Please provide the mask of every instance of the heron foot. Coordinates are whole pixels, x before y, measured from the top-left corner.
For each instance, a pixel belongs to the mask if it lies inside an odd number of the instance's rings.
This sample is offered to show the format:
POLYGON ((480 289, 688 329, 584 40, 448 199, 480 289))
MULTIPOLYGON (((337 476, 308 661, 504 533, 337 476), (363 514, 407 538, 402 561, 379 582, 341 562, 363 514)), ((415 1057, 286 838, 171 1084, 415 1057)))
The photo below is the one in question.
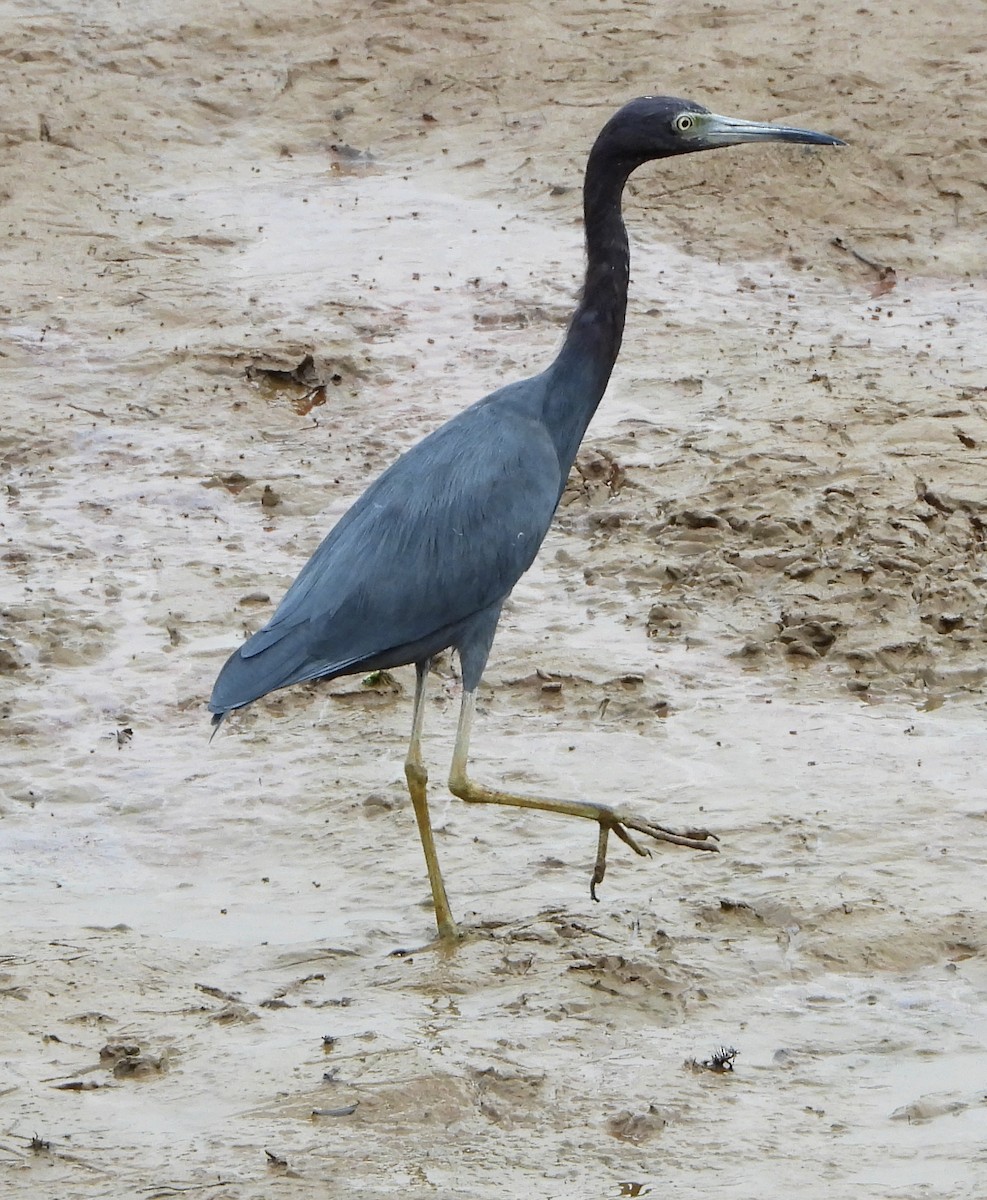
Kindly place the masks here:
POLYGON ((469 803, 489 803, 551 812, 596 821, 599 826, 598 848, 590 888, 592 899, 597 900, 596 887, 604 879, 609 835, 611 830, 637 854, 647 857, 651 853, 639 843, 634 834, 639 833, 656 840, 701 851, 718 852, 718 839, 707 829, 692 829, 680 832, 593 801, 567 800, 527 797, 499 791, 474 782, 467 776, 463 763, 455 761, 449 785, 453 794, 469 803))
POLYGON ((598 901, 596 887, 604 880, 609 834, 611 830, 636 853, 641 856, 650 856, 650 851, 640 845, 628 830, 645 834, 657 840, 701 851, 718 852, 718 837, 706 829, 690 829, 680 833, 652 822, 620 813, 601 806, 596 818, 599 823, 599 835, 597 853, 590 885, 591 899, 598 901))
POLYGON ((388 957, 407 958, 426 953, 437 953, 443 957, 451 957, 469 938, 471 932, 454 925, 439 932, 438 936, 428 942, 418 946, 397 948, 389 952, 388 957))

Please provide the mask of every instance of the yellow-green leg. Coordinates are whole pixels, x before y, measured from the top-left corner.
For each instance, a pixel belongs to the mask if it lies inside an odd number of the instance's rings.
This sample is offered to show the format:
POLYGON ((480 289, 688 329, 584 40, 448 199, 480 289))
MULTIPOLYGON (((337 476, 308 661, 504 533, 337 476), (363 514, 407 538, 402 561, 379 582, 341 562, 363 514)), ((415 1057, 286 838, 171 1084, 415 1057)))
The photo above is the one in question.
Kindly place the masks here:
POLYGON ((475 692, 464 692, 449 782, 450 789, 454 795, 470 803, 489 803, 542 810, 597 821, 600 827, 596 860, 590 888, 592 897, 596 900, 596 887, 604 878, 608 837, 611 830, 639 855, 645 856, 649 853, 636 840, 629 831, 633 830, 658 840, 698 850, 717 852, 716 837, 705 830, 691 830, 681 833, 602 804, 590 801, 544 799, 516 795, 489 788, 474 782, 468 776, 468 750, 475 708, 475 692))
POLYGON ((451 940, 457 937, 457 928, 451 912, 438 862, 427 802, 427 785, 428 777, 421 751, 421 738, 424 715, 424 703, 428 670, 428 664, 417 664, 412 731, 405 766, 405 773, 423 847, 432 895, 439 936, 441 940, 451 940))

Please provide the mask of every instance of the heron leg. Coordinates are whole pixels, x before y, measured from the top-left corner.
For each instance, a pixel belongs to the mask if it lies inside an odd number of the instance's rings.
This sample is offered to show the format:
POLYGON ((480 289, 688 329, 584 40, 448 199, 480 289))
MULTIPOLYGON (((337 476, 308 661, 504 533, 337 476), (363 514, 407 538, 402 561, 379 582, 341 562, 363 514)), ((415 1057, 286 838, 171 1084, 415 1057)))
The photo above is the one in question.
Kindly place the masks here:
POLYGON ((424 704, 429 662, 416 663, 416 685, 413 710, 412 730, 405 765, 405 775, 417 822, 426 862, 439 936, 443 941, 457 937, 457 928, 451 912, 438 862, 427 802, 427 786, 428 776, 421 751, 421 738, 424 716, 424 704))
POLYGON ((523 796, 492 789, 471 780, 467 771, 469 744, 475 708, 475 691, 464 691, 449 782, 451 792, 462 800, 472 803, 488 803, 541 810, 596 821, 600 825, 597 852, 590 888, 592 899, 596 899, 596 887, 604 879, 609 832, 613 832, 639 855, 647 856, 649 852, 640 845, 631 832, 644 834, 654 839, 698 850, 717 852, 716 836, 704 829, 679 832, 602 804, 591 801, 546 799, 523 796))

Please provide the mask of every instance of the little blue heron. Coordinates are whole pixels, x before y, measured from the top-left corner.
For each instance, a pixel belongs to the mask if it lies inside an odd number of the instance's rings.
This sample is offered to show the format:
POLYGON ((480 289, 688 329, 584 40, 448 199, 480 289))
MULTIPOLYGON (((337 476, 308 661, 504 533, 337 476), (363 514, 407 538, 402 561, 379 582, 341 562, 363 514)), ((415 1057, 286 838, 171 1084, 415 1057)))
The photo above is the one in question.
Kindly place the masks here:
POLYGON ((692 102, 669 97, 642 97, 627 103, 607 121, 591 149, 585 174, 584 209, 587 264, 583 289, 558 356, 541 375, 506 385, 455 416, 395 461, 345 513, 304 567, 267 624, 231 655, 216 681, 209 706, 214 722, 272 691, 296 683, 415 664, 417 674, 411 734, 404 770, 423 846, 440 939, 457 936, 430 826, 421 744, 427 676, 432 657, 453 647, 460 658, 463 695, 449 782, 450 791, 462 800, 538 809, 596 821, 600 827, 591 894, 604 875, 608 834, 611 830, 639 854, 647 854, 630 831, 699 850, 716 850, 715 838, 703 829, 681 834, 598 801, 525 797, 481 786, 468 777, 467 762, 476 695, 504 602, 535 558, 553 518, 581 440, 605 392, 621 344, 629 279, 629 246, 621 211, 622 190, 631 173, 648 161, 743 143, 773 141, 825 145, 843 145, 838 138, 802 129, 721 117, 692 102))

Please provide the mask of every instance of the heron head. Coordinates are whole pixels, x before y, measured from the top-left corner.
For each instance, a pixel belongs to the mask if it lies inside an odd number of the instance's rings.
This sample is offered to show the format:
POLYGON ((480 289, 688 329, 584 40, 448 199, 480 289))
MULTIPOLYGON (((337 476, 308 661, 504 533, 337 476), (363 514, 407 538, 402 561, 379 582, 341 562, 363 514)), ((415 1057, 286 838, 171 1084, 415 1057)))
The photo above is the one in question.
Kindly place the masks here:
POLYGON ((654 159, 750 142, 780 141, 817 145, 844 145, 841 140, 832 136, 796 127, 749 121, 720 116, 691 101, 665 96, 647 96, 630 101, 612 117, 601 133, 597 144, 619 160, 637 165, 654 159))

